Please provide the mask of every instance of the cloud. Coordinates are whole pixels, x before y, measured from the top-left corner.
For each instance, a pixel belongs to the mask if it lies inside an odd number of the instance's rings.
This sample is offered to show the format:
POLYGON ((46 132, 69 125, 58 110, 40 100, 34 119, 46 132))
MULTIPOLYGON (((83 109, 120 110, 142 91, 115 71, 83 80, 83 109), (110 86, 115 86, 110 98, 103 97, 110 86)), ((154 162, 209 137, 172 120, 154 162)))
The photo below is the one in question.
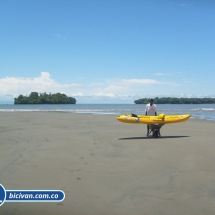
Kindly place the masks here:
POLYGON ((91 83, 87 85, 90 87, 99 87, 103 86, 103 83, 99 82, 101 83, 91 83))
POLYGON ((124 83, 131 84, 158 84, 159 82, 155 80, 151 79, 124 79, 122 80, 124 83))
POLYGON ((70 94, 73 96, 84 96, 83 93, 79 92, 77 93, 70 94))
POLYGON ((134 85, 132 86, 147 85, 145 86, 150 85, 175 85, 175 83, 173 82, 167 82, 159 81, 152 79, 118 79, 116 80, 110 80, 109 82, 110 86, 117 88, 126 88, 126 86, 129 86, 134 85))
POLYGON ((158 92, 158 86, 160 90, 161 86, 165 87, 166 86, 170 86, 174 87, 180 85, 173 82, 162 82, 152 79, 110 79, 112 80, 108 80, 97 87, 97 85, 88 85, 88 87, 91 86, 91 87, 87 89, 81 98, 78 99, 82 100, 87 98, 87 99, 91 98, 93 100, 108 100, 117 101, 130 100, 132 101, 142 96, 150 94, 152 95, 156 95, 157 90, 158 92))
POLYGON ((164 76, 168 74, 163 73, 156 73, 153 75, 158 76, 164 76))
POLYGON ((159 81, 152 79, 124 79, 122 80, 123 84, 127 84, 138 85, 136 84, 141 85, 166 85, 179 86, 179 84, 175 84, 174 82, 167 82, 159 81))
POLYGON ((60 34, 59 34, 54 35, 58 38, 65 40, 67 39, 60 34))
POLYGON ((100 101, 104 100, 105 101, 110 100, 114 101, 131 100, 147 95, 151 96, 156 95, 159 88, 159 92, 163 90, 164 92, 167 88, 169 93, 169 87, 174 87, 180 85, 173 82, 164 82, 153 79, 110 79, 99 83, 93 82, 86 83, 86 80, 83 85, 79 83, 62 84, 54 80, 51 76, 49 72, 41 72, 40 76, 32 78, 20 77, 8 77, 0 79, 0 100, 12 100, 20 94, 25 95, 29 95, 30 93, 35 91, 41 93, 45 92, 58 93, 56 92, 64 93, 69 96, 77 97, 77 101, 90 101, 90 99, 100 101))
POLYGON ((115 98, 116 96, 112 93, 106 93, 108 94, 100 93, 96 93, 95 96, 99 96, 106 97, 115 98))
POLYGON ((63 92, 70 91, 73 89, 82 86, 79 84, 74 83, 68 84, 61 84, 52 79, 49 73, 47 72, 41 72, 41 76, 33 78, 13 77, 8 77, 0 79, 0 87, 1 91, 0 94, 0 98, 5 97, 6 97, 6 95, 10 95, 11 99, 21 94, 25 95, 28 94, 33 91, 40 92, 48 92, 46 93, 53 92, 51 93, 59 92, 63 92))

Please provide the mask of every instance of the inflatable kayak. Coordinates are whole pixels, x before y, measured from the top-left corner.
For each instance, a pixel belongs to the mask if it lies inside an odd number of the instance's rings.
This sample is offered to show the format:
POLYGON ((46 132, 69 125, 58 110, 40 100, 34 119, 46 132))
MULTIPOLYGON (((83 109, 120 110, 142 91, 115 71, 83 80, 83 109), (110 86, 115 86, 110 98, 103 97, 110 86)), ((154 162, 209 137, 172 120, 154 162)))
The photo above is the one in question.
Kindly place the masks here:
POLYGON ((190 114, 178 115, 170 115, 160 114, 157 116, 148 116, 142 115, 128 114, 125 114, 117 116, 117 120, 118 120, 125 123, 133 123, 140 124, 138 123, 149 124, 163 124, 176 123, 183 122, 189 119, 191 115, 190 114))

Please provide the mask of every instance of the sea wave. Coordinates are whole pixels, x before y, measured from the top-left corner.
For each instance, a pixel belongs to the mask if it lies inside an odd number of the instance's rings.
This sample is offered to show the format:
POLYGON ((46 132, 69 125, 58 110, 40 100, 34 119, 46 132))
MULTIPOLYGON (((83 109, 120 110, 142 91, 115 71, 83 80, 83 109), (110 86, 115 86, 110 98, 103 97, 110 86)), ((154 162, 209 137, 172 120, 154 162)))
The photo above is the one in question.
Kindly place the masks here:
POLYGON ((214 111, 215 109, 213 108, 201 108, 201 110, 208 111, 214 111))
MULTIPOLYGON (((3 112, 61 112, 74 113, 78 113, 85 114, 83 113, 98 114, 112 114, 117 115, 121 114, 132 113, 140 115, 145 115, 145 105, 125 104, 77 104, 75 105, 0 105, 0 113, 3 112)), ((163 113, 166 115, 171 115, 190 114, 194 118, 210 120, 215 120, 215 105, 213 104, 205 105, 207 104, 197 105, 170 105, 164 104, 166 105, 157 104, 157 113, 163 113)))

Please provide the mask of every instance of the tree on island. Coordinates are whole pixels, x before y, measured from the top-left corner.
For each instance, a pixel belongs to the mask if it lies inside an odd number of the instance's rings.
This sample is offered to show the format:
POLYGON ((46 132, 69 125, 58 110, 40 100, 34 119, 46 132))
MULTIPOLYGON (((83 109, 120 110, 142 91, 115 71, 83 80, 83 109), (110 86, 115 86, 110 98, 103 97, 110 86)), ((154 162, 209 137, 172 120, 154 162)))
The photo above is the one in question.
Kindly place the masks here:
POLYGON ((18 98, 14 98, 14 104, 76 104, 76 99, 72 97, 69 97, 64 94, 58 93, 53 94, 49 93, 50 94, 44 93, 40 93, 40 94, 37 92, 31 92, 29 96, 27 96, 19 95, 18 98))
MULTIPOLYGON (((159 104, 215 104, 215 98, 183 98, 167 97, 163 97, 159 98, 158 97, 154 98, 154 103, 159 104)), ((145 104, 149 103, 149 98, 143 98, 134 101, 135 104, 145 104)))

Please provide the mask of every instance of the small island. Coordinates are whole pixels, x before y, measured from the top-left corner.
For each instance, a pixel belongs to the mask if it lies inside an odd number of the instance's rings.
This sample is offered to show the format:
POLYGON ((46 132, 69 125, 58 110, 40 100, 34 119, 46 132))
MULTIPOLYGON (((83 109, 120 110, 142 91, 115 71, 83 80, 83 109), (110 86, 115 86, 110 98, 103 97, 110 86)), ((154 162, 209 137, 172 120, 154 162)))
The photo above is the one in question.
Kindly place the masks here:
POLYGON ((49 94, 45 93, 40 93, 40 94, 37 92, 31 92, 29 96, 27 96, 19 95, 18 98, 14 98, 14 104, 76 104, 76 99, 72 97, 68 97, 67 95, 59 93, 51 94, 50 92, 49 94))
MULTIPOLYGON (((215 104, 215 98, 185 98, 167 97, 163 97, 159 98, 158 97, 154 98, 154 103, 157 104, 215 104)), ((149 103, 149 98, 143 98, 134 101, 135 104, 145 104, 149 103)))

